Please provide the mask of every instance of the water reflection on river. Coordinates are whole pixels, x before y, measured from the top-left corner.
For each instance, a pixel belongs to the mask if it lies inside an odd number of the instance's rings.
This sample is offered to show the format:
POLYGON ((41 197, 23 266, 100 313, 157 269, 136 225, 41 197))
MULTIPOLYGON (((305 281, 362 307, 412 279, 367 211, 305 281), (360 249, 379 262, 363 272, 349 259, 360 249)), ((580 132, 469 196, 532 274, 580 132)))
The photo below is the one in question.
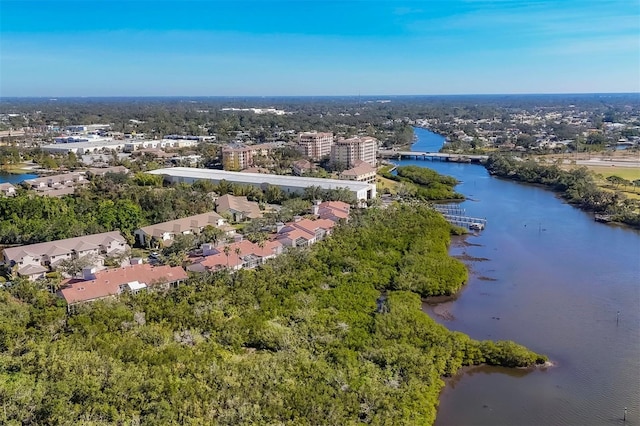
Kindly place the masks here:
MULTIPOLYGON (((455 177, 464 182, 456 189, 470 199, 461 204, 470 216, 488 218, 487 229, 452 246, 452 255, 466 258, 471 270, 470 282, 455 301, 446 306, 449 315, 433 317, 451 329, 462 331, 477 339, 511 339, 549 356, 558 366, 542 371, 525 372, 485 367, 469 371, 449 384, 443 392, 436 425, 589 425, 622 424, 623 410, 627 407, 627 425, 640 425, 640 235, 637 231, 596 223, 591 216, 562 202, 553 193, 540 188, 490 177, 482 166, 418 160, 400 162, 425 166, 455 177), (615 322, 619 310, 620 322, 615 322)), ((418 140, 414 150, 437 151, 442 143, 441 137, 423 129, 415 129, 418 140)))

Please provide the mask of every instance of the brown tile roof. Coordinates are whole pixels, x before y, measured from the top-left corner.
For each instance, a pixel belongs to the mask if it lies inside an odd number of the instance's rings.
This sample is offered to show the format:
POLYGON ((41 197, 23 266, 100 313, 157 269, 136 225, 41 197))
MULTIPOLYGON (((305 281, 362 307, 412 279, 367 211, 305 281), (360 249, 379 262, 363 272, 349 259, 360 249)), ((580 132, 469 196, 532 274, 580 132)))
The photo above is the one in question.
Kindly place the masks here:
POLYGON ((89 248, 97 249, 102 245, 106 245, 115 240, 126 244, 126 241, 119 231, 111 231, 111 232, 89 235, 67 239, 8 248, 4 248, 5 260, 9 261, 22 258, 26 254, 33 256, 41 256, 45 254, 53 255, 70 253, 80 245, 86 250, 89 248))
POLYGON ((114 167, 94 168, 90 168, 86 171, 95 175, 102 176, 103 176, 108 173, 122 173, 126 174, 130 170, 123 166, 112 166, 114 167))
POLYGON ((208 225, 216 227, 218 222, 223 217, 213 211, 206 213, 187 217, 170 221, 147 226, 140 229, 147 235, 155 237, 159 237, 166 233, 180 234, 186 231, 197 232, 208 225))
POLYGON ((230 210, 243 213, 247 218, 258 218, 262 217, 262 212, 260 211, 258 203, 249 201, 245 196, 235 196, 227 194, 220 197, 216 200, 216 210, 220 213, 224 213, 230 210))
POLYGON ((17 271, 19 275, 26 276, 34 275, 36 274, 40 274, 48 271, 48 269, 40 265, 38 265, 28 264, 21 268, 17 271))
POLYGON ((341 174, 345 176, 358 176, 362 175, 376 172, 376 168, 372 166, 368 163, 357 159, 354 163, 354 167, 348 170, 344 170, 341 174))

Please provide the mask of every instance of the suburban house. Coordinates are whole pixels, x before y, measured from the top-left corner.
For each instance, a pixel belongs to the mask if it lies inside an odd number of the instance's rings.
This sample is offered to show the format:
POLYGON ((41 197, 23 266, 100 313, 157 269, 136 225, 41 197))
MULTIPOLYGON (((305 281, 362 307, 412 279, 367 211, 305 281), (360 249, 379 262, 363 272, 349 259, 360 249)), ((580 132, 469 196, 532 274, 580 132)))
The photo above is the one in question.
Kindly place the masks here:
POLYGON ((99 268, 103 263, 104 257, 122 253, 129 249, 127 242, 118 231, 104 233, 42 243, 6 248, 2 251, 4 264, 10 268, 17 267, 17 274, 34 280, 43 276, 50 268, 54 269, 59 262, 70 259, 77 259, 87 256, 95 256, 95 266, 99 268))
POLYGON ((233 270, 238 270, 244 268, 251 269, 260 265, 282 253, 283 248, 281 243, 277 241, 264 241, 263 243, 257 244, 247 240, 241 240, 230 244, 215 246, 211 244, 203 244, 202 247, 204 259, 187 267, 187 271, 197 272, 214 271, 226 268, 233 270))
POLYGON ((137 244, 144 247, 152 245, 160 242, 164 245, 170 245, 176 235, 197 234, 201 233, 206 226, 212 226, 222 230, 229 235, 234 232, 233 228, 227 225, 225 219, 217 213, 212 211, 207 213, 187 217, 170 221, 147 226, 134 231, 137 244))
POLYGON ((304 219, 297 217, 294 221, 286 224, 279 224, 277 227, 277 233, 275 238, 285 246, 292 247, 308 246, 323 239, 331 233, 336 224, 333 220, 323 219, 312 220, 305 218, 304 219))
POLYGON ((294 248, 297 247, 306 247, 311 245, 316 242, 316 237, 314 232, 299 228, 291 226, 286 226, 281 232, 276 235, 276 240, 280 242, 285 246, 294 248))
POLYGON ((327 202, 317 203, 312 207, 312 213, 322 219, 328 219, 337 222, 341 220, 348 220, 350 211, 350 204, 340 201, 325 201, 327 202))
POLYGON ((67 173, 36 178, 25 180, 24 183, 31 189, 41 191, 53 189, 65 186, 74 186, 86 182, 86 179, 84 173, 76 172, 71 173, 67 173))
POLYGON ((360 160, 354 160, 354 167, 351 168, 340 173, 339 179, 348 180, 371 183, 375 183, 376 168, 372 166, 368 163, 364 161, 360 160))
POLYGON ((250 219, 262 218, 262 213, 257 202, 248 201, 245 196, 235 196, 227 194, 216 199, 215 203, 218 214, 227 214, 231 217, 233 222, 239 222, 250 219))
POLYGON ((16 188, 10 183, 0 183, 0 196, 14 196, 16 193, 16 188))
POLYGON ((167 288, 178 285, 189 277, 181 267, 161 266, 152 266, 148 264, 137 263, 121 268, 104 270, 97 272, 92 268, 86 268, 83 272, 83 279, 72 279, 66 282, 59 292, 69 306, 77 303, 88 302, 118 295, 124 292, 130 292, 135 293, 148 288, 158 287, 167 288))

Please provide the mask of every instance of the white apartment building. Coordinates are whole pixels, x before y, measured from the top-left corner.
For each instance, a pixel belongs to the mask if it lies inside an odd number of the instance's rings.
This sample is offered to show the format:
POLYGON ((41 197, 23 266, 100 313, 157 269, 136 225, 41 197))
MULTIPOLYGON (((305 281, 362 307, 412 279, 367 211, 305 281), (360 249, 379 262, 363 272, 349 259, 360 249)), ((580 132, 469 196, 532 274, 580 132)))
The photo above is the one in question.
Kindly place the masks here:
POLYGON ((374 167, 377 165, 378 140, 372 137, 363 137, 358 136, 347 139, 339 140, 335 142, 331 150, 331 159, 332 163, 341 165, 347 168, 353 168, 356 164, 356 160, 360 160, 365 162, 374 167))
POLYGON ((299 134, 298 139, 298 149, 302 154, 302 155, 315 161, 319 161, 322 157, 330 155, 334 140, 333 133, 327 132, 315 132, 304 132, 299 134))

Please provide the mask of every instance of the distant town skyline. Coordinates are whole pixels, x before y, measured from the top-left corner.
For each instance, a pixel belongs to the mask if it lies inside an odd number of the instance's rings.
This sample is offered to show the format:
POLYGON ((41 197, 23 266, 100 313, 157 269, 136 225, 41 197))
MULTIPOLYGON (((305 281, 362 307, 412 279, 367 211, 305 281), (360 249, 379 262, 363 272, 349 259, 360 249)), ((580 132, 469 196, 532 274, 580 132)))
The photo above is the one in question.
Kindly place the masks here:
POLYGON ((411 95, 640 92, 640 2, 633 0, 608 0, 522 1, 517 0, 349 1, 238 0, 234 1, 68 0, 2 0, 0 7, 0 97, 29 96, 276 96, 411 95))

